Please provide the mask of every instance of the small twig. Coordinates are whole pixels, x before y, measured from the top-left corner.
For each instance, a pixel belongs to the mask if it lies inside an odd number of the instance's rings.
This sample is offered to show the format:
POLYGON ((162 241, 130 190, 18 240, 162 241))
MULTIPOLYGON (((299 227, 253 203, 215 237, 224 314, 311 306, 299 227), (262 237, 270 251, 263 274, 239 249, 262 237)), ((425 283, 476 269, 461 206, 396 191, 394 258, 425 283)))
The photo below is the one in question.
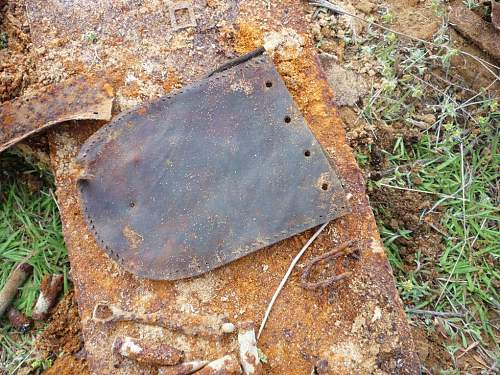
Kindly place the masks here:
POLYGON ((257 339, 259 339, 262 332, 268 319, 273 306, 277 298, 287 281, 291 273, 298 262, 302 256, 309 247, 319 235, 325 228, 328 224, 328 221, 321 226, 307 242, 292 261, 288 269, 275 292, 267 308, 263 319, 258 332, 257 339))
POLYGON ((465 314, 461 313, 449 312, 441 312, 429 310, 413 309, 409 309, 406 311, 413 314, 422 315, 428 315, 437 317, 448 318, 454 318, 452 317, 461 318, 465 318, 465 314))
POLYGON ((464 200, 468 202, 469 200, 464 198, 458 197, 451 195, 444 194, 436 192, 422 190, 418 189, 406 188, 387 184, 383 183, 379 183, 378 185, 390 188, 407 191, 415 192, 419 193, 435 195, 444 198, 451 199, 464 200))
POLYGON ((431 88, 437 92, 445 97, 452 102, 465 114, 476 124, 477 124, 477 122, 474 118, 469 112, 462 108, 460 108, 460 106, 458 102, 450 96, 444 91, 430 83, 413 74, 414 73, 410 73, 410 75, 425 85, 431 88))
MULTIPOLYGON (((450 47, 445 45, 439 45, 435 43, 416 37, 403 33, 369 20, 351 13, 333 4, 329 1, 325 0, 310 0, 308 4, 319 7, 323 7, 332 11, 336 13, 343 14, 352 17, 356 18, 370 25, 372 25, 400 36, 432 46, 438 48, 444 48, 448 50, 454 50, 450 47)), ((457 49, 458 53, 470 57, 478 62, 491 74, 495 77, 495 79, 500 81, 500 76, 493 71, 487 66, 490 66, 495 69, 498 69, 498 67, 474 55, 464 51, 457 49)))
POLYGON ((457 360, 463 356, 471 350, 479 345, 479 344, 478 340, 467 347, 461 354, 456 357, 456 361, 457 360))

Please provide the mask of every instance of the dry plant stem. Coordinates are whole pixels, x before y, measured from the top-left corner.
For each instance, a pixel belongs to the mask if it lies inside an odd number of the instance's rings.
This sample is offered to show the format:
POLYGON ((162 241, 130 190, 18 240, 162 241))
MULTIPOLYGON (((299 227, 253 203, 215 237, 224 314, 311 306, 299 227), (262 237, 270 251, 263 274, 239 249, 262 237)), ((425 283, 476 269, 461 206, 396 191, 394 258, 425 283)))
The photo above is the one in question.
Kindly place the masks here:
POLYGON ((262 366, 259 359, 258 351, 256 343, 255 331, 254 322, 246 322, 240 324, 238 332, 238 341, 240 349, 239 355, 241 364, 245 375, 254 375, 261 374, 262 370, 262 366))
POLYGON ((347 248, 353 244, 353 241, 351 240, 340 245, 336 248, 326 253, 312 259, 308 262, 303 271, 301 278, 301 286, 306 289, 312 290, 320 288, 325 288, 330 286, 334 283, 343 279, 351 275, 351 272, 346 272, 339 275, 333 276, 321 281, 315 282, 308 282, 309 276, 314 266, 318 263, 324 260, 337 258, 350 252, 347 248))
POLYGON ((460 313, 448 312, 441 312, 428 310, 414 309, 408 309, 407 312, 419 315, 428 315, 438 317, 447 318, 451 318, 455 317, 460 318, 465 318, 465 314, 460 313))
MULTIPOLYGON (((445 48, 448 50, 453 50, 449 47, 444 45, 438 45, 432 42, 419 38, 403 33, 374 22, 367 20, 364 18, 348 12, 341 8, 326 0, 311 0, 308 4, 319 7, 323 7, 337 13, 349 16, 360 20, 366 23, 377 27, 403 37, 439 48, 445 48)), ((464 51, 458 49, 458 53, 469 57, 475 60, 481 64, 496 80, 500 81, 500 76, 493 71, 490 67, 498 70, 498 67, 474 55, 464 51)))
POLYGON ((46 274, 42 280, 40 287, 40 294, 35 305, 32 315, 32 318, 36 320, 43 320, 47 318, 49 314, 50 309, 56 304, 58 295, 63 288, 64 276, 59 274, 60 275, 56 275, 46 274))
POLYGON ((175 332, 179 332, 186 335, 197 336, 221 336, 221 335, 234 332, 234 325, 226 321, 224 317, 220 316, 216 317, 205 316, 194 314, 184 314, 181 316, 174 314, 167 316, 161 313, 148 313, 150 314, 128 312, 114 305, 103 302, 98 302, 94 308, 92 318, 95 322, 102 323, 125 321, 132 321, 138 323, 162 327, 175 332))
POLYGON ((223 357, 209 363, 204 367, 200 370, 193 374, 200 375, 236 375, 242 373, 240 365, 236 356, 232 355, 227 355, 223 357))
POLYGON ((138 362, 158 366, 168 366, 177 365, 182 360, 184 355, 183 352, 169 345, 157 342, 150 342, 133 338, 128 336, 117 336, 113 344, 113 352, 127 358, 132 359, 138 362))
POLYGON ((5 313, 18 291, 18 290, 26 280, 31 273, 32 273, 33 267, 26 263, 21 263, 14 269, 9 277, 6 282, 3 288, 0 292, 0 318, 5 313))
POLYGON ((202 368, 208 364, 208 361, 196 360, 191 361, 187 361, 174 366, 162 367, 158 368, 158 375, 189 375, 202 368))
POLYGON ((257 339, 259 338, 263 330, 268 319, 273 306, 277 298, 287 281, 290 275, 294 268, 305 252, 314 241, 325 228, 329 222, 325 222, 307 242, 292 261, 288 269, 280 283, 271 300, 266 311, 258 332, 257 339))

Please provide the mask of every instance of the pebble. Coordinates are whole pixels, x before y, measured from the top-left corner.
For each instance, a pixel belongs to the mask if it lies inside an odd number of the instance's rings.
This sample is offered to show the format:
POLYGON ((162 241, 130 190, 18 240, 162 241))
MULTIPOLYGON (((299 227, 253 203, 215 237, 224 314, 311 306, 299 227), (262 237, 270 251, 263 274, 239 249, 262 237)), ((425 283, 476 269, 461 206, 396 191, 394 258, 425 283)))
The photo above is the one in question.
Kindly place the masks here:
POLYGON ((354 3, 354 7, 358 10, 366 14, 371 14, 376 7, 376 5, 375 4, 369 1, 365 0, 362 0, 354 3))

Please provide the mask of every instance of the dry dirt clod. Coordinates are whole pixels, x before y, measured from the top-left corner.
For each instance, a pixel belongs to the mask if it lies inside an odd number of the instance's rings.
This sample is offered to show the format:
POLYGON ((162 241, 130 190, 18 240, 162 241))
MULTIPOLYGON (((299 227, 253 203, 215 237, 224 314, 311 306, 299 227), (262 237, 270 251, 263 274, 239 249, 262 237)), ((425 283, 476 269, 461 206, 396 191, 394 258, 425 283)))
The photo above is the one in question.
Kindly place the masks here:
POLYGON ((333 87, 335 87, 334 95, 336 104, 339 106, 353 106, 357 103, 359 99, 368 94, 369 90, 368 85, 361 75, 356 73, 353 71, 345 69, 337 62, 335 58, 322 54, 320 57, 320 61, 322 66, 325 71, 329 84, 333 87))
POLYGON ((174 366, 162 367, 158 368, 158 375, 187 375, 191 374, 207 365, 210 362, 199 360, 194 360, 192 361, 187 361, 174 366))
POLYGON ((238 340, 240 348, 240 361, 245 375, 254 375, 262 373, 262 366, 260 362, 258 352, 255 331, 254 322, 246 322, 239 325, 238 340))
POLYGON ((198 371, 193 374, 200 375, 235 375, 242 374, 241 368, 236 356, 232 355, 227 355, 223 357, 208 363, 205 367, 198 371))
POLYGON ((113 343, 113 352, 120 355, 137 361, 138 362, 159 366, 168 366, 177 365, 182 360, 184 356, 183 352, 167 344, 156 342, 152 342, 141 340, 127 336, 118 336, 113 343))
POLYGON ((376 4, 366 0, 362 0, 354 3, 354 7, 358 10, 366 14, 369 14, 373 12, 376 8, 376 4))
POLYGON ((18 288, 25 282, 28 277, 32 272, 33 268, 32 266, 26 263, 22 263, 14 269, 9 277, 6 282, 3 288, 0 292, 0 318, 5 313, 18 291, 18 288))
POLYGON ((51 308, 56 304, 58 295, 61 291, 63 287, 64 277, 63 275, 56 275, 46 274, 42 280, 40 287, 40 294, 35 305, 32 315, 32 318, 36 320, 42 320, 46 319, 49 314, 51 308))
POLYGON ((298 34, 294 29, 285 28, 278 32, 275 31, 265 34, 264 39, 264 48, 273 58, 277 58, 282 61, 286 61, 298 58, 302 54, 304 43, 304 38, 298 34))

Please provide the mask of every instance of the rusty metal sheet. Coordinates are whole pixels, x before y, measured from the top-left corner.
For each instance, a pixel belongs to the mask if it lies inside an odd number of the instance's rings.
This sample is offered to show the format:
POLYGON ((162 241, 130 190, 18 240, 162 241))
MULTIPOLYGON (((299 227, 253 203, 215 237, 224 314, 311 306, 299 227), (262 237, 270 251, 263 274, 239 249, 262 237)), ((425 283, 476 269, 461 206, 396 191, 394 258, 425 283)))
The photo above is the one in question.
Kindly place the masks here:
POLYGON ((348 212, 345 194, 337 176, 293 101, 272 62, 266 55, 261 55, 162 98, 127 112, 103 127, 84 144, 77 161, 81 165, 83 178, 79 180, 82 205, 87 222, 97 240, 108 255, 132 273, 144 278, 174 280, 198 275, 337 217, 348 212))
POLYGON ((39 132, 53 125, 70 120, 92 119, 97 120, 109 120, 111 116, 111 111, 113 99, 113 88, 103 80, 95 80, 89 81, 83 76, 78 78, 50 86, 46 90, 35 95, 26 96, 3 103, 0 107, 0 152, 35 133, 39 132))
MULTIPOLYGON (((157 72, 182 71, 182 84, 193 82, 231 56, 249 51, 261 45, 266 32, 293 29, 304 38, 303 52, 288 60, 273 58, 276 67, 309 127, 329 157, 334 160, 343 181, 352 212, 331 222, 304 255, 276 301, 266 326, 256 345, 268 357, 262 373, 297 375, 310 374, 314 368, 323 373, 340 374, 418 374, 419 368, 411 333, 367 198, 363 178, 345 138, 344 128, 334 108, 332 92, 317 61, 313 41, 303 14, 304 1, 296 0, 269 1, 247 0, 239 1, 230 17, 218 16, 212 11, 236 3, 222 0, 194 1, 194 16, 198 21, 207 17, 220 26, 212 29, 210 43, 199 42, 206 34, 196 28, 161 33, 155 17, 165 10, 165 2, 119 1, 124 11, 110 14, 116 23, 102 23, 102 29, 109 31, 90 47, 83 45, 81 37, 88 30, 87 23, 98 24, 107 1, 93 2, 93 10, 78 13, 82 23, 74 22, 60 7, 76 8, 83 0, 68 2, 33 0, 27 6, 38 11, 30 13, 30 24, 35 46, 53 45, 50 56, 37 56, 36 67, 42 70, 56 59, 63 61, 63 73, 95 69, 95 64, 104 67, 109 77, 121 72, 130 79, 116 80, 117 103, 124 111, 133 102, 154 99, 158 92, 144 90, 155 85, 162 76, 157 72), (304 265, 349 240, 356 240, 357 256, 343 256, 324 269, 318 266, 310 277, 319 280, 350 270, 350 277, 323 292, 304 289, 301 285, 301 274, 304 265), (133 39, 136 29, 127 34, 127 20, 133 10, 143 21, 145 43, 133 39), (151 60, 161 65, 161 70, 146 70, 139 68, 151 60), (193 38, 181 46, 171 42, 190 34, 193 38), (101 60, 92 65, 84 56, 94 56, 93 47, 101 60), (65 43, 54 44, 62 35, 68 39, 65 43), (77 25, 74 34, 68 30, 77 25), (202 46, 202 54, 195 53, 202 46)), ((58 197, 81 317, 88 363, 93 374, 158 374, 156 369, 128 360, 117 362, 112 351, 113 340, 120 335, 160 340, 184 351, 186 361, 202 360, 211 361, 229 354, 238 354, 236 334, 216 338, 187 336, 177 332, 134 322, 98 323, 92 320, 92 311, 99 301, 116 304, 126 311, 181 316, 183 324, 194 315, 206 317, 223 314, 234 323, 250 321, 259 326, 269 301, 293 258, 311 235, 312 230, 287 239, 195 278, 173 281, 155 281, 138 278, 122 269, 102 251, 88 229, 78 201, 77 176, 74 160, 85 140, 99 128, 99 124, 87 123, 75 128, 65 126, 51 133, 51 156, 55 171, 58 197)))

